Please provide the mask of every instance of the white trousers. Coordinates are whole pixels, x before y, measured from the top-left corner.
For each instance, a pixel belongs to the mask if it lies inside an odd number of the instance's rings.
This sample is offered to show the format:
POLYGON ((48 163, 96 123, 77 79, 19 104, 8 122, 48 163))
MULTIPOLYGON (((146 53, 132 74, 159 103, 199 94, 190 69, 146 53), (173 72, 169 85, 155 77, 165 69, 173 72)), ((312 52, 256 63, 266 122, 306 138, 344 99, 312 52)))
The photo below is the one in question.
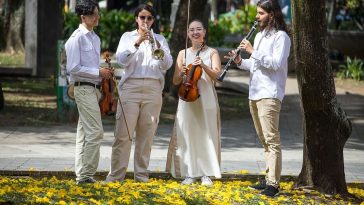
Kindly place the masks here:
POLYGON ((100 96, 100 91, 94 87, 86 85, 80 86, 75 86, 74 90, 75 94, 75 99, 79 113, 79 117, 77 129, 76 142, 75 165, 76 180, 79 181, 91 177, 96 173, 99 161, 100 153, 100 145, 103 138, 103 129, 100 110, 98 102, 98 96, 100 96))
MULTIPOLYGON (((147 182, 149 178, 147 169, 149 165, 152 144, 158 124, 162 103, 162 87, 159 80, 146 78, 131 78, 124 83, 120 92, 120 96, 124 111, 130 135, 133 137, 135 132, 134 170, 134 181, 147 182)), ((120 181, 124 180, 127 169, 130 156, 132 142, 129 138, 125 122, 124 116, 121 110, 120 103, 118 103, 116 118, 116 122, 114 134, 115 138, 112 147, 111 166, 106 181, 120 181)))

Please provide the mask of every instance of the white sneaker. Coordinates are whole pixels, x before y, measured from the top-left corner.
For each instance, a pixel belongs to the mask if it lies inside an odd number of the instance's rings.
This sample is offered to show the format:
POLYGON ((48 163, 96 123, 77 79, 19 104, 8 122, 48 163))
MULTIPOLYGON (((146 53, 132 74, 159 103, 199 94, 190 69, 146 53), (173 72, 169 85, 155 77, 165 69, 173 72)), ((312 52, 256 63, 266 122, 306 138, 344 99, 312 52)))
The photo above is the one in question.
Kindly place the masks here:
POLYGON ((209 177, 207 176, 203 176, 201 179, 201 185, 208 186, 212 186, 213 184, 213 183, 209 177))
POLYGON ((193 183, 197 181, 196 180, 195 178, 188 177, 184 179, 181 183, 183 185, 188 185, 193 183))

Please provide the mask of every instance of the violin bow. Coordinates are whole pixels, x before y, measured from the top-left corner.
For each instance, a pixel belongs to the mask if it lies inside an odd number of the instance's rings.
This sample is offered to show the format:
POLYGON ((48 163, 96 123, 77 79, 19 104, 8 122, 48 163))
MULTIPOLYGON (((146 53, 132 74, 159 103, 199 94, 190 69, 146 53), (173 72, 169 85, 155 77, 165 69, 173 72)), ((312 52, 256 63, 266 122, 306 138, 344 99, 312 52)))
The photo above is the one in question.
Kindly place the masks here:
POLYGON ((187 20, 186 29, 186 33, 185 48, 185 53, 184 53, 185 55, 184 62, 183 62, 186 67, 187 54, 188 40, 188 28, 190 16, 190 0, 188 0, 187 15, 187 20))
MULTIPOLYGON (((127 122, 125 115, 124 109, 122 103, 121 104, 121 99, 119 93, 118 84, 117 82, 114 74, 112 74, 112 80, 114 81, 116 88, 118 97, 118 101, 121 107, 121 112, 122 110, 123 117, 126 127, 128 135, 129 140, 132 141, 132 140, 129 130, 127 122)), ((105 56, 105 60, 111 70, 111 59, 109 57, 109 52, 106 51, 104 54, 105 56)))

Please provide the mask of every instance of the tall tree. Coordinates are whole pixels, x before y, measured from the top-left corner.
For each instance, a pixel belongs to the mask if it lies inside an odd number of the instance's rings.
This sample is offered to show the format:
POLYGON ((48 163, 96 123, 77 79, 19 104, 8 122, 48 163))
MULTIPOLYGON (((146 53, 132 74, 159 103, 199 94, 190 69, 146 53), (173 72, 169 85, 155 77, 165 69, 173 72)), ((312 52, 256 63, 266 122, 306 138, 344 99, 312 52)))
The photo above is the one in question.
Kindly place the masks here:
POLYGON ((16 53, 17 52, 24 52, 24 30, 25 8, 25 0, 5 0, 3 7, 3 13, 1 17, 2 19, 2 29, 3 27, 2 33, 3 37, 5 37, 5 44, 2 49, 6 48, 5 49, 6 52, 16 53))
MULTIPOLYGON (((199 19, 203 21, 207 30, 208 22, 209 12, 206 11, 207 5, 207 0, 190 0, 190 9, 188 6, 188 0, 180 0, 178 8, 175 19, 175 22, 172 34, 171 40, 169 43, 173 59, 176 59, 179 51, 185 48, 185 43, 187 32, 187 25, 188 9, 189 9, 190 13, 190 20, 199 19)), ((167 71, 166 76, 165 91, 170 93, 175 94, 172 83, 172 79, 174 71, 174 64, 172 68, 167 71)))
POLYGON ((296 187, 311 187, 323 193, 330 194, 338 194, 347 195, 348 193, 345 178, 343 152, 343 148, 351 133, 351 124, 345 113, 338 104, 336 94, 332 69, 328 62, 327 26, 325 18, 325 0, 292 0, 293 26, 293 39, 294 43, 295 59, 297 67, 297 76, 301 101, 301 105, 304 115, 304 135, 303 162, 302 169, 296 182, 296 187))

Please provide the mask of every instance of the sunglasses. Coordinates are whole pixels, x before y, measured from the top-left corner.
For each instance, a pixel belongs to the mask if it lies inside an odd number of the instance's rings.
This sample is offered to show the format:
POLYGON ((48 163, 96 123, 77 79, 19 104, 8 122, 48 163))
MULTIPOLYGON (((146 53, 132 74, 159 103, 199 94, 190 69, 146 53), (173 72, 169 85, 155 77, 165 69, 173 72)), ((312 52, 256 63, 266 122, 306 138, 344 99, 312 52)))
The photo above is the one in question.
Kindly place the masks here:
POLYGON ((148 19, 146 20, 151 21, 155 18, 152 16, 137 16, 142 20, 148 19))

